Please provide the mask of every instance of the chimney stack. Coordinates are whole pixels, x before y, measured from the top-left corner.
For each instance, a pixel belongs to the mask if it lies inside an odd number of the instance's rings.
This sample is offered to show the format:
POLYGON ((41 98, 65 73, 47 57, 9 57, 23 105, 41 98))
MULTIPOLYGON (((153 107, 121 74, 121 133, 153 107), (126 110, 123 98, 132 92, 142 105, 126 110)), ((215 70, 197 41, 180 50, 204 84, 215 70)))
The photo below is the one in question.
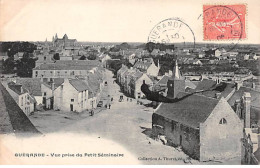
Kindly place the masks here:
POLYGON ((236 100, 234 105, 235 109, 234 109, 236 113, 240 119, 242 118, 241 109, 241 103, 240 99, 238 99, 236 100))
POLYGON ((53 81, 51 84, 52 94, 52 96, 54 96, 55 84, 53 81))
POLYGON ((255 83, 253 81, 252 86, 252 88, 255 89, 255 83))
POLYGON ((222 93, 215 93, 215 96, 218 100, 220 98, 221 94, 222 93))
POLYGON ((170 75, 168 76, 171 76, 173 75, 173 73, 170 69, 168 74, 170 75))
POLYGON ((240 81, 236 81, 235 85, 236 83, 236 90, 239 90, 243 83, 240 81))
POLYGON ((250 114, 251 98, 251 94, 248 92, 244 92, 243 99, 243 107, 244 123, 244 127, 246 128, 250 128, 250 114))

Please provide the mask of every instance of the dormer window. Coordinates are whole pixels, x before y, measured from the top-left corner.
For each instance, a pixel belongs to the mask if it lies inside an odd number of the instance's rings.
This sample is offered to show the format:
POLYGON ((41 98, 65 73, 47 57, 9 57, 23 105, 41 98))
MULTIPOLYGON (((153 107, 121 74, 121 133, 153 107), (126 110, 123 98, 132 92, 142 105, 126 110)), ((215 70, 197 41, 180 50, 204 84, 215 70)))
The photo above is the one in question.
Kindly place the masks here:
POLYGON ((227 124, 227 122, 225 118, 222 118, 219 122, 219 124, 227 124))

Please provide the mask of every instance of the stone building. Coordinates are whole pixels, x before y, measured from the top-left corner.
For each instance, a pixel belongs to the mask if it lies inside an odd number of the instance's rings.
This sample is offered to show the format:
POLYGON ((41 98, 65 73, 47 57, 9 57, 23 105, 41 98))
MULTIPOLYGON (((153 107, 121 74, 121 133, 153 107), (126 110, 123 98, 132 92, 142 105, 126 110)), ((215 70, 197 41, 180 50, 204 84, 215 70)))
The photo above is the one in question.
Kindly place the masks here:
POLYGON ((157 108, 152 116, 152 122, 153 134, 156 136, 164 136, 167 141, 167 144, 174 146, 180 146, 184 152, 193 158, 203 161, 227 159, 236 157, 241 158, 241 140, 243 137, 243 123, 228 103, 226 99, 223 97, 214 98, 205 96, 201 94, 188 93, 184 92, 185 86, 184 80, 176 65, 173 75, 174 73, 174 78, 168 81, 167 86, 168 88, 167 97, 176 99, 176 102, 172 103, 161 103, 157 108))
POLYGON ((57 33, 54 38, 53 36, 52 43, 53 43, 53 47, 58 48, 72 47, 76 46, 77 40, 75 39, 69 39, 66 33, 63 37, 64 38, 58 38, 57 33))
POLYGON ((58 60, 54 63, 50 63, 42 64, 41 65, 34 68, 33 71, 33 78, 45 78, 49 80, 53 79, 54 78, 68 78, 85 77, 90 73, 94 73, 98 70, 100 66, 100 62, 95 60, 90 60, 92 61, 86 60, 58 60))
POLYGON ((157 66, 156 66, 152 58, 146 58, 142 59, 144 60, 140 59, 134 64, 133 68, 139 69, 142 72, 146 73, 147 75, 154 76, 158 76, 158 75, 160 68, 159 63, 159 61, 157 66))

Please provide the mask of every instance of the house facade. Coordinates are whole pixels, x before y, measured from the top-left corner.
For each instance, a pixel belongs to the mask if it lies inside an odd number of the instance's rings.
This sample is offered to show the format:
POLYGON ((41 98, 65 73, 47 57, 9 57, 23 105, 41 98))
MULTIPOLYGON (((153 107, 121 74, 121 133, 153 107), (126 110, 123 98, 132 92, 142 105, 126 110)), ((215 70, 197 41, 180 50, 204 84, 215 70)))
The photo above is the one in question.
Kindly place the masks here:
POLYGON ((144 60, 140 59, 135 63, 133 67, 140 70, 142 72, 146 73, 147 75, 154 76, 158 76, 158 74, 160 69, 159 62, 157 66, 155 64, 152 58, 145 58, 143 59, 144 60))
POLYGON ((34 110, 36 102, 33 96, 30 95, 27 90, 22 87, 22 85, 14 83, 15 82, 11 82, 6 85, 5 84, 6 89, 17 104, 26 115, 29 116, 34 110))
MULTIPOLYGON (((243 125, 239 118, 224 98, 218 99, 210 99, 206 97, 198 95, 191 95, 181 101, 176 103, 163 103, 159 105, 152 117, 153 135, 161 135, 165 136, 168 144, 174 146, 181 146, 182 150, 190 156, 201 161, 218 160, 236 157, 241 157, 241 140, 243 137, 243 125)), ((180 96, 187 96, 181 92, 179 95, 180 96)))
POLYGON ((143 98, 145 96, 141 90, 141 87, 144 81, 148 86, 152 86, 153 85, 153 81, 149 78, 147 74, 143 73, 141 73, 141 74, 135 77, 135 75, 130 82, 131 84, 130 83, 131 89, 130 87, 132 96, 134 96, 135 99, 143 98))
POLYGON ((64 83, 54 90, 54 109, 57 110, 67 111, 78 112, 82 112, 87 109, 90 108, 89 105, 88 98, 89 94, 89 90, 90 90, 88 86, 84 81, 77 79, 66 79, 68 78, 64 79, 64 83))
POLYGON ((35 78, 42 78, 50 80, 54 78, 68 78, 85 77, 90 73, 94 73, 97 71, 100 64, 99 61, 93 60, 89 61, 89 60, 59 60, 54 63, 42 64, 39 66, 33 69, 33 73, 32 77, 35 78))

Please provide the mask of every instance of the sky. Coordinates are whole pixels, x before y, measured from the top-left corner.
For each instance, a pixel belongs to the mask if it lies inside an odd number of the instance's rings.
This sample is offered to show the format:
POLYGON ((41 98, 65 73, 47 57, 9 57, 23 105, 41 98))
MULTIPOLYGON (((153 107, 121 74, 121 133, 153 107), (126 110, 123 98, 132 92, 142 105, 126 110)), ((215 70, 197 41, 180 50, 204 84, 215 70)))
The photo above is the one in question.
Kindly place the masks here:
MULTIPOLYGON (((77 39, 78 41, 109 42, 147 42, 150 32, 154 26, 163 20, 170 18, 179 18, 188 25, 193 32, 197 42, 203 42, 203 24, 201 15, 203 14, 203 4, 215 4, 220 2, 216 0, 183 0, 179 1, 175 0, 108 0, 32 0, 0 0, 0 41, 43 41, 47 38, 50 42, 53 36, 57 33, 60 38, 66 33, 69 38, 77 39)), ((246 24, 247 30, 247 39, 243 40, 242 43, 251 43, 260 44, 260 23, 259 14, 260 4, 259 0, 226 0, 221 2, 223 4, 236 4, 247 3, 247 20, 246 24)), ((229 43, 227 40, 220 43, 229 43)))

